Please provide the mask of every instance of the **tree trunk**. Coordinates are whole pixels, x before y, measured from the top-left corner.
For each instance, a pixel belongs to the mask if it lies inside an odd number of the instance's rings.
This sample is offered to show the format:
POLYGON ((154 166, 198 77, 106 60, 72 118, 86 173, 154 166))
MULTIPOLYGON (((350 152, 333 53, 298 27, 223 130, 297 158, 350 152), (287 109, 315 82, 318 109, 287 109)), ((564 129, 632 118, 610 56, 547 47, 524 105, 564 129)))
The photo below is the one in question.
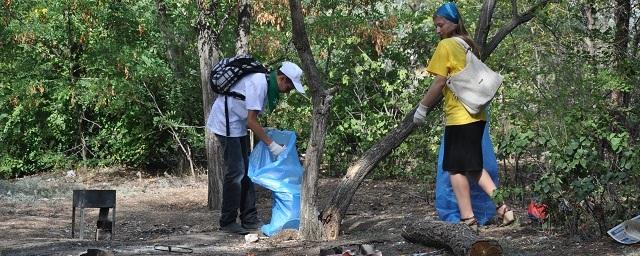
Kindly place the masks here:
MULTIPOLYGON (((176 39, 176 35, 173 29, 173 26, 168 17, 165 0, 156 0, 156 9, 158 21, 158 28, 160 29, 166 50, 165 54, 167 61, 177 79, 183 79, 183 67, 178 63, 182 58, 182 52, 176 39)), ((190 153, 190 149, 184 150, 184 145, 176 145, 176 158, 178 159, 177 167, 174 174, 181 176, 189 174, 195 178, 196 175, 194 169, 193 162, 190 155, 187 155, 188 151, 190 153)), ((178 144, 182 144, 177 136, 176 138, 178 144)))
MULTIPOLYGON (((84 51, 84 44, 82 40, 76 40, 76 36, 73 32, 72 16, 74 12, 71 5, 67 5, 66 8, 65 13, 67 24, 67 45, 69 52, 69 81, 70 85, 75 86, 77 85, 77 81, 81 79, 84 72, 80 62, 84 51)), ((80 155, 83 161, 83 168, 88 159, 87 154, 89 151, 85 138, 84 130, 85 112, 84 108, 77 103, 73 103, 73 107, 77 114, 77 123, 78 141, 80 148, 80 155)))
POLYGON ((583 11, 583 15, 585 18, 585 23, 587 31, 587 35, 588 35, 585 39, 585 43, 587 50, 592 57, 596 52, 595 47, 593 40, 593 32, 595 24, 595 11, 596 11, 592 4, 588 4, 584 7, 583 11))
POLYGON ((478 20, 477 29, 475 34, 475 38, 474 40, 479 47, 479 50, 482 55, 486 46, 487 39, 491 24, 492 16, 493 15, 496 2, 493 0, 486 0, 483 4, 481 8, 481 12, 478 20))
MULTIPOLYGON (((635 57, 638 55, 638 51, 640 48, 640 18, 637 18, 636 22, 635 23, 633 31, 635 31, 635 35, 634 35, 632 40, 631 43, 632 50, 631 51, 631 57, 635 57)), ((639 15, 640 15, 640 11, 636 14, 639 15)))
MULTIPOLYGON (((615 32, 613 46, 613 53, 615 67, 624 81, 627 76, 627 53, 629 41, 629 22, 631 10, 631 4, 630 0, 615 0, 616 6, 614 7, 615 27, 615 32)), ((624 92, 618 89, 614 89, 611 94, 610 99, 613 107, 616 108, 624 106, 624 92)), ((614 109, 616 113, 616 119, 623 124, 625 122, 623 114, 614 109)))
POLYGON ((301 221, 300 234, 303 239, 308 240, 322 240, 324 237, 322 226, 318 218, 317 204, 316 200, 318 175, 323 153, 327 127, 326 127, 329 116, 333 90, 324 90, 324 80, 317 68, 315 60, 314 60, 304 25, 304 19, 300 2, 295 0, 289 0, 292 22, 293 41, 301 61, 301 67, 305 72, 309 86, 313 104, 313 111, 311 134, 305 157, 302 189, 301 196, 301 221))
POLYGON ((418 243, 429 247, 442 248, 446 248, 452 251, 456 255, 460 256, 465 255, 479 256, 484 255, 502 255, 502 249, 500 245, 497 241, 483 238, 477 235, 467 226, 463 224, 456 224, 439 221, 406 221, 401 236, 411 243, 418 243))
POLYGON ((238 25, 236 47, 236 54, 241 55, 249 53, 249 45, 248 43, 250 31, 251 9, 250 0, 238 0, 238 25))
MULTIPOLYGON (((369 173, 370 173, 380 160, 384 159, 391 151, 397 147, 412 133, 414 126, 412 122, 413 111, 410 111, 399 125, 367 151, 359 159, 352 163, 348 169, 347 173, 336 189, 330 203, 322 212, 321 218, 325 228, 325 237, 331 239, 336 239, 339 234, 339 229, 344 215, 347 211, 352 198, 360 184, 369 173)), ((498 30, 500 31, 491 39, 489 44, 482 42, 477 42, 482 45, 487 45, 481 56, 482 60, 486 59, 495 49, 500 42, 514 29, 521 24, 532 19, 536 10, 545 6, 549 0, 541 0, 534 6, 530 8, 522 14, 517 14, 517 10, 514 6, 512 9, 514 16, 511 21, 498 30)), ((488 31, 491 14, 485 13, 481 13, 479 18, 488 20, 480 22, 486 27, 477 28, 481 31, 488 31)), ((493 11, 489 4, 485 3, 489 7, 481 9, 484 11, 493 11)), ((485 32, 481 32, 477 34, 482 39, 485 32)))
POLYGON ((164 0, 156 0, 156 4, 158 19, 158 26, 162 34, 166 49, 165 53, 170 66, 172 70, 178 79, 182 78, 183 74, 183 69, 181 65, 179 65, 179 61, 182 57, 182 53, 177 45, 174 32, 170 23, 168 19, 167 10, 166 4, 164 0))
MULTIPOLYGON (((206 124, 213 101, 215 95, 209 85, 209 74, 213 64, 217 62, 219 58, 219 52, 216 41, 218 39, 214 34, 208 21, 215 13, 215 7, 212 2, 211 6, 206 6, 203 0, 198 0, 199 15, 197 23, 198 33, 198 39, 197 43, 200 67, 200 72, 203 102, 204 119, 206 124)), ((205 137, 208 175, 208 208, 211 210, 216 210, 221 208, 222 200, 222 161, 220 145, 214 134, 205 128, 205 137)))

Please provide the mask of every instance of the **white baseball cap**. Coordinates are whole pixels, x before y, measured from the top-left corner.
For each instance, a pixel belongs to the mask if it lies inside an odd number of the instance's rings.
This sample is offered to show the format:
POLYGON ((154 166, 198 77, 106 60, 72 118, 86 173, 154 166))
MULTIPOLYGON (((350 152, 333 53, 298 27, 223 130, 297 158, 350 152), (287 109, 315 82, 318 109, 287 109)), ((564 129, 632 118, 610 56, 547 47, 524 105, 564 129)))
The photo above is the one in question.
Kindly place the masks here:
POLYGON ((305 90, 301 82, 303 74, 303 72, 301 68, 297 65, 293 63, 288 61, 284 61, 281 66, 279 70, 291 80, 294 85, 295 89, 300 93, 304 95, 305 90))

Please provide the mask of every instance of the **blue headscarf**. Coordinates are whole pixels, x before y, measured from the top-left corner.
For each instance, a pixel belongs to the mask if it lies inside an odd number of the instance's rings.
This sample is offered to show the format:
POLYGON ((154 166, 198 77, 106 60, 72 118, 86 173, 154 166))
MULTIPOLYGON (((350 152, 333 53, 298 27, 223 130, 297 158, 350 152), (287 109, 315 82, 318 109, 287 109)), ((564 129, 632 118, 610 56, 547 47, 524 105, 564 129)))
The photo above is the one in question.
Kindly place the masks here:
POLYGON ((435 15, 440 16, 456 24, 458 24, 460 17, 458 10, 454 2, 448 2, 440 6, 437 10, 435 15))

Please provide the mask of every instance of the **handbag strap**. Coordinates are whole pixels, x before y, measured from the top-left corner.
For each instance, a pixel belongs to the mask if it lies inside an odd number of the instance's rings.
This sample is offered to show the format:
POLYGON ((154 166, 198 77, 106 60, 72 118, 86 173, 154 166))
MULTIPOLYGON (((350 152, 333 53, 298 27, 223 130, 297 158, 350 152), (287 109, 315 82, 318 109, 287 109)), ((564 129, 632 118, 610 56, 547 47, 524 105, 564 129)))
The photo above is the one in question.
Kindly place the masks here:
POLYGON ((460 37, 451 37, 453 38, 466 50, 466 54, 467 53, 471 51, 471 47, 467 44, 465 40, 460 37))
MULTIPOLYGON (((458 42, 458 44, 462 46, 466 51, 465 50, 465 54, 469 54, 471 52, 471 48, 461 37, 453 36, 455 37, 451 37, 458 42)), ((448 75, 449 78, 452 75, 448 75)))

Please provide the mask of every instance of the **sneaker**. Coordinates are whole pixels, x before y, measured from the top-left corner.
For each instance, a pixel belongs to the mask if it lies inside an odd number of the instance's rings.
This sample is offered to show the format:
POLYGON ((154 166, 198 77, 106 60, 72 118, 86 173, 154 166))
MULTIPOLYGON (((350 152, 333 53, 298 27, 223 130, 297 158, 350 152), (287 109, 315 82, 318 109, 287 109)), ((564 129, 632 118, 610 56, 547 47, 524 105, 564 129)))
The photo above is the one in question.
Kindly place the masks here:
POLYGON ((249 234, 249 231, 248 231, 240 225, 239 224, 234 222, 235 223, 232 223, 222 227, 220 227, 220 230, 226 233, 229 233, 243 235, 249 234))
POLYGON ((257 222, 251 223, 244 223, 243 222, 242 227, 248 230, 256 230, 260 229, 263 225, 263 222, 259 220, 257 222))

